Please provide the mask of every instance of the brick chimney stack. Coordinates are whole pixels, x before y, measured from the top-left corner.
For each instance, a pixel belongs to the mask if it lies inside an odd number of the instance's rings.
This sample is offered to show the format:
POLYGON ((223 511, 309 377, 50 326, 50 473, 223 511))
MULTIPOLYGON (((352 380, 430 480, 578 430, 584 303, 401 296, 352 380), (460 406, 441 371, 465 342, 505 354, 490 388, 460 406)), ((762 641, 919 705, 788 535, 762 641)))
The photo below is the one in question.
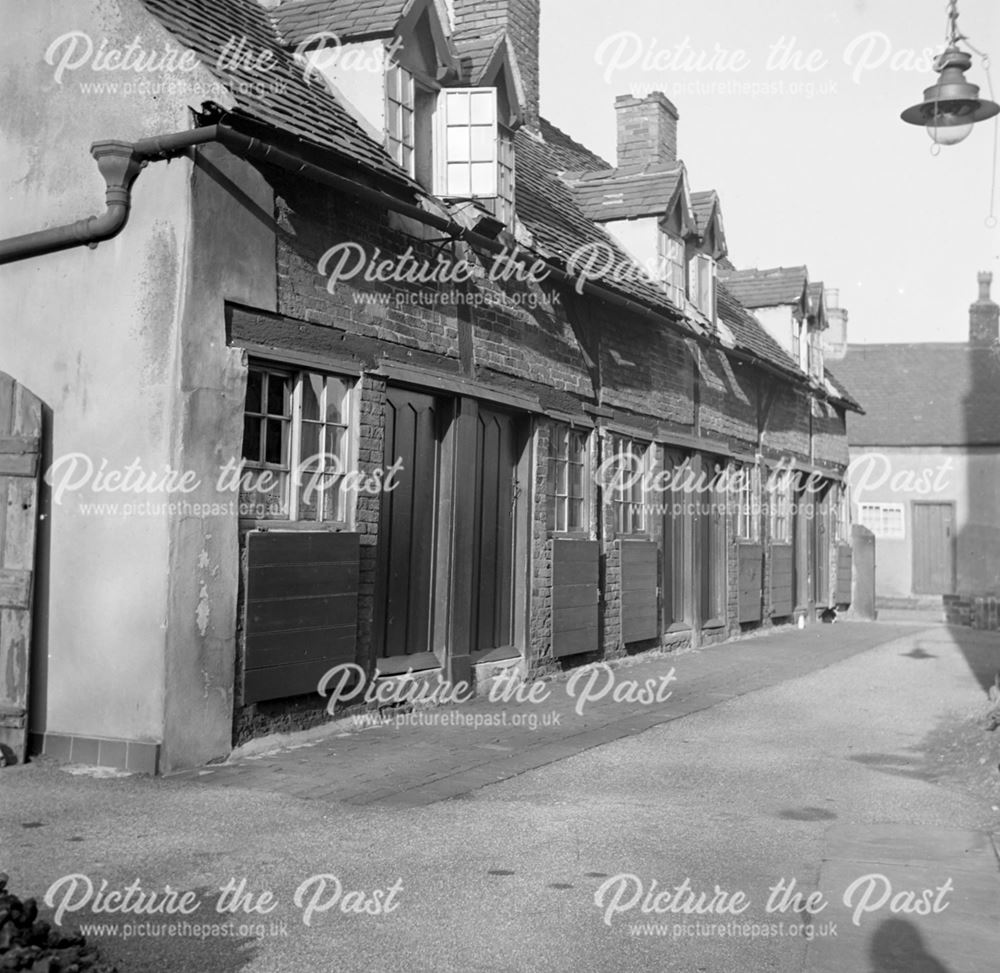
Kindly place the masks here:
POLYGON ((618 96, 616 101, 618 144, 618 166, 654 163, 669 163, 677 161, 677 128, 679 113, 671 101, 662 92, 654 92, 642 100, 629 95, 618 96))
POLYGON ((993 277, 992 273, 982 271, 978 274, 979 294, 978 300, 970 306, 969 316, 970 322, 969 339, 971 344, 980 345, 992 345, 1000 340, 1000 306, 990 298, 990 289, 993 277))
POLYGON ((539 56, 540 0, 449 0, 448 6, 452 15, 454 31, 464 37, 488 37, 505 30, 513 47, 525 92, 525 123, 536 130, 539 123, 539 56))

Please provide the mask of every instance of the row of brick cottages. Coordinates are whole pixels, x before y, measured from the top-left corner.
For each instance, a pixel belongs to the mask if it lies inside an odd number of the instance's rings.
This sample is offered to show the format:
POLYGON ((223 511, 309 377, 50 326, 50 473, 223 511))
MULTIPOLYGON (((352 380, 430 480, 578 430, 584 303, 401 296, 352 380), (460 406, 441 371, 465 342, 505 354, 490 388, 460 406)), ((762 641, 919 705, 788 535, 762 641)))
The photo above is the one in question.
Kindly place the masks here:
MULTIPOLYGON (((162 769, 205 759, 222 712, 232 713, 232 740, 323 717, 320 676, 345 661, 387 674, 440 668, 451 681, 469 681, 515 659, 534 672, 657 645, 699 644, 851 600, 843 481, 847 458, 845 411, 859 407, 823 370, 823 287, 810 286, 804 270, 736 274, 730 268, 717 195, 691 192, 676 150, 677 111, 664 96, 618 100, 619 166, 612 167, 537 116, 537 74, 518 67, 519 46, 505 35, 466 37, 428 26, 434 4, 389 26, 385 42, 405 31, 398 63, 365 81, 384 88, 371 99, 386 111, 360 125, 328 89, 305 82, 282 37, 258 7, 229 0, 210 9, 182 0, 147 5, 234 92, 238 78, 213 58, 214 41, 238 31, 274 52, 283 86, 244 85, 227 109, 205 104, 194 120, 204 133, 185 189, 190 219, 179 341, 181 382, 242 397, 241 424, 212 413, 203 394, 183 417, 186 467, 242 454, 247 470, 273 474, 272 495, 245 494, 240 516, 208 518, 195 538, 179 513, 176 542, 206 564, 237 550, 231 636, 224 632, 228 594, 214 599, 206 637, 204 591, 220 582, 205 576, 194 624, 180 605, 167 664, 162 769), (340 257, 360 251, 367 260, 481 267, 457 285, 378 281, 376 271, 333 282, 340 257), (233 696, 206 716, 176 688, 209 679, 198 633, 216 656, 212 672, 232 674, 233 696), (739 490, 690 493, 654 490, 657 473, 686 468, 701 482, 723 471, 748 471, 739 490), (440 86, 449 122, 439 141, 421 120, 414 79, 440 86), (719 267, 735 281, 760 278, 759 306, 772 309, 763 326, 719 278, 719 267), (466 144, 493 144, 489 177, 471 160, 440 162, 464 130, 466 144), (545 271, 526 281, 493 274, 497 254, 518 249, 525 268, 542 259, 545 271), (368 494, 332 473, 353 468, 375 483, 380 472, 395 488, 368 494), (453 191, 419 166, 428 151, 464 185, 453 191), (791 467, 820 486, 802 493, 769 473, 791 467), (649 474, 602 485, 608 465, 649 474), (194 425, 209 416, 219 441, 206 444, 194 425)), ((41 746, 64 731, 51 721, 41 746)), ((196 599, 200 581, 180 584, 196 599)), ((145 142, 150 159, 167 154, 145 142)))
MULTIPOLYGON (((676 109, 662 96, 618 102, 619 168, 610 167, 545 123, 517 125, 535 111, 515 84, 507 85, 501 59, 493 67, 499 109, 517 132, 499 159, 499 196, 483 203, 503 226, 498 238, 564 266, 576 251, 614 253, 614 263, 658 254, 662 278, 651 287, 641 274, 611 272, 610 289, 636 303, 629 308, 563 287, 472 286, 462 293, 474 302, 452 304, 437 290, 413 303, 405 288, 394 289, 386 311, 355 280, 328 291, 331 257, 320 271, 302 243, 321 224, 320 246, 367 240, 385 258, 413 247, 430 262, 438 233, 399 234, 384 213, 355 207, 307 182, 274 181, 298 244, 278 243, 278 318, 232 308, 232 338, 247 341, 252 357, 244 454, 251 465, 269 458, 267 396, 278 383, 283 423, 294 424, 286 404, 335 365, 320 354, 300 373, 275 348, 316 354, 339 328, 334 347, 355 349, 348 378, 342 371, 325 393, 353 406, 340 447, 364 468, 401 466, 397 489, 375 497, 350 495, 332 499, 328 515, 348 529, 325 539, 275 533, 273 522, 250 524, 242 688, 242 735, 289 711, 286 697, 309 692, 303 709, 314 710, 316 678, 337 661, 355 661, 384 673, 442 667, 453 680, 470 680, 477 665, 523 657, 529 669, 548 669, 560 658, 593 659, 636 648, 724 639, 742 628, 850 601, 850 557, 840 482, 848 456, 843 418, 850 399, 824 380, 821 347, 825 321, 821 285, 810 287, 804 268, 760 277, 784 348, 716 282, 716 268, 728 256, 717 194, 691 192, 676 153, 676 109), (752 470, 743 491, 663 494, 654 474, 604 489, 597 474, 610 460, 653 474, 686 464, 695 471, 752 470), (337 601, 273 600, 276 591, 297 590, 303 549, 343 558, 324 583, 337 601), (815 513, 782 485, 768 514, 760 481, 781 461, 820 476, 815 513), (299 658, 318 649, 323 658, 300 662, 287 651, 301 642, 299 658), (513 153, 514 178, 502 171, 513 153), (296 565, 277 571, 272 558, 296 565)), ((421 150, 390 129, 386 145, 404 168, 421 150)), ((450 258, 496 265, 473 247, 452 251, 450 258)), ((408 85, 395 71, 388 76, 389 100, 408 85)), ((752 291, 744 273, 732 285, 752 291)))

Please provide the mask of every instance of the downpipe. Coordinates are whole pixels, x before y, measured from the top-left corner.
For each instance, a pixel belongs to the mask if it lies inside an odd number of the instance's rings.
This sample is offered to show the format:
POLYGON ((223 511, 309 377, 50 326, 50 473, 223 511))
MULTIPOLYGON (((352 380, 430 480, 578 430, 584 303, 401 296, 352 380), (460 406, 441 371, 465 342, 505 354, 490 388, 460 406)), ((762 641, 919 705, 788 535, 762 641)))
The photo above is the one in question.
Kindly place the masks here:
POLYGON ((95 247, 119 234, 127 223, 130 211, 132 186, 142 169, 150 162, 172 158, 186 153, 191 146, 217 140, 217 127, 213 125, 175 134, 145 139, 134 143, 112 140, 96 142, 91 147, 91 153, 106 184, 106 208, 103 213, 68 224, 0 240, 0 264, 5 264, 81 246, 95 247))

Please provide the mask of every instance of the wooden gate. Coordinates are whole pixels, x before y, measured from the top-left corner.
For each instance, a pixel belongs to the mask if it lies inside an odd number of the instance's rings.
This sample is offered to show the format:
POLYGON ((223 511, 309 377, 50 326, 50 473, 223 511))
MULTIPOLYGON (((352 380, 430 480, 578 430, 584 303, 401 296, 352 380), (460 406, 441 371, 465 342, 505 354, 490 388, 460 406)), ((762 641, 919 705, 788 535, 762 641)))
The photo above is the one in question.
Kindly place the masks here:
POLYGON ((15 758, 18 763, 24 763, 27 737, 32 606, 42 424, 42 410, 40 400, 4 373, 0 373, 0 529, 0 743, 5 763, 15 758))
POLYGON ((434 542, 438 460, 438 434, 437 401, 432 395, 391 387, 387 391, 386 416, 383 462, 386 468, 401 459, 402 465, 396 489, 382 493, 376 593, 375 632, 376 652, 382 672, 390 671, 382 659, 395 659, 417 668, 431 668, 438 664, 431 650, 431 609, 433 590, 434 542))
POLYGON ((913 593, 918 594, 941 595, 955 593, 955 520, 954 505, 950 503, 935 503, 915 502, 912 504, 913 593))

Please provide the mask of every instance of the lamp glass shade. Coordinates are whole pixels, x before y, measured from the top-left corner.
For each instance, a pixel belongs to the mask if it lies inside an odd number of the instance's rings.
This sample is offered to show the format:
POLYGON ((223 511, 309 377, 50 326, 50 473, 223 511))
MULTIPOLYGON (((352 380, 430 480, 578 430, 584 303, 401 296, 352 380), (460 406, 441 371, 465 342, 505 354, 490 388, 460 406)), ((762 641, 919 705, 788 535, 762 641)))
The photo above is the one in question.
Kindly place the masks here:
POLYGON ((973 131, 973 123, 942 125, 936 120, 926 126, 926 130, 931 139, 940 145, 954 145, 964 140, 973 131))

